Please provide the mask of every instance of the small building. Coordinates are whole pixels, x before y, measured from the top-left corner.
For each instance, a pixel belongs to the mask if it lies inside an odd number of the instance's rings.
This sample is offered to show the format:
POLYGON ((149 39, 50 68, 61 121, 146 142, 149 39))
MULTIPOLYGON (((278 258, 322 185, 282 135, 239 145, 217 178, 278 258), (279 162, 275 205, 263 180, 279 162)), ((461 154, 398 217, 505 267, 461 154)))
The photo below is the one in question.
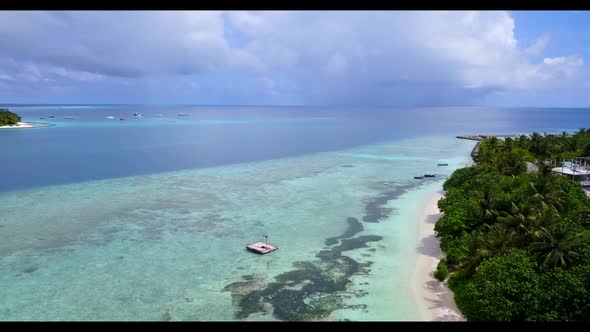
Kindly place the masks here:
POLYGON ((572 177, 573 180, 580 181, 588 181, 588 179, 590 175, 590 171, 586 170, 577 169, 576 167, 569 167, 561 166, 563 167, 558 167, 552 168, 552 171, 562 175, 572 177))
POLYGON ((574 181, 587 182, 590 178, 590 157, 577 157, 570 161, 563 161, 561 167, 556 167, 552 168, 552 171, 562 175, 571 177, 574 181))

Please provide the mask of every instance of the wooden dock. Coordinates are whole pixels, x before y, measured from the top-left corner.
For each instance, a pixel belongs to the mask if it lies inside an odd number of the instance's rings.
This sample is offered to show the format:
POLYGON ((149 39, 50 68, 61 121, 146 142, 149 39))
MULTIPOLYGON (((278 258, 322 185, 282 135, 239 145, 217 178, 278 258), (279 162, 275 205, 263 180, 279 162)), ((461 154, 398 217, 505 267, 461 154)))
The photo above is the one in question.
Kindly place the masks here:
POLYGON ((461 139, 474 140, 479 141, 483 140, 483 137, 479 135, 460 135, 455 137, 461 139))
POLYGON ((278 249, 278 247, 261 241, 262 242, 251 243, 253 244, 247 244, 246 247, 248 250, 261 254, 265 254, 273 251, 278 249))
POLYGON ((486 138, 491 137, 517 137, 521 135, 517 134, 479 134, 477 135, 462 135, 456 136, 456 138, 463 139, 480 141, 486 138))

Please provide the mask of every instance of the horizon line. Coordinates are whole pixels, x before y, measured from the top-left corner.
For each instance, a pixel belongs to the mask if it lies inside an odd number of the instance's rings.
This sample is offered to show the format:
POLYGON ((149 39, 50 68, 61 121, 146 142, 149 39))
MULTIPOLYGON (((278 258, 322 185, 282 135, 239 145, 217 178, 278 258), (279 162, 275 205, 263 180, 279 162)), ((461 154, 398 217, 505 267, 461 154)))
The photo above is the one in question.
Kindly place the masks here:
POLYGON ((319 104, 315 105, 295 104, 203 104, 181 103, 85 103, 0 103, 0 107, 39 106, 184 106, 219 107, 235 107, 239 106, 244 107, 303 107, 307 108, 316 107, 341 107, 352 108, 361 107, 384 108, 447 108, 451 107, 464 108, 508 108, 519 109, 523 108, 564 109, 579 109, 590 108, 590 106, 503 106, 481 105, 394 105, 360 105, 350 104, 346 105, 340 104, 319 104))

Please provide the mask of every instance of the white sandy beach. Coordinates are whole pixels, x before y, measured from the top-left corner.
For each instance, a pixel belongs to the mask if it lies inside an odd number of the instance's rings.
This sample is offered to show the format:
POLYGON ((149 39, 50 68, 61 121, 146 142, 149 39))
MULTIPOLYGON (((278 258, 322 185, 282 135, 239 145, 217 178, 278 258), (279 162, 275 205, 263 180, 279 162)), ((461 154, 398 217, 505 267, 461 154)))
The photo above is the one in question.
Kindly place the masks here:
POLYGON ((17 125, 11 126, 0 126, 0 129, 12 129, 31 128, 35 128, 42 127, 51 126, 44 123, 26 122, 18 122, 17 125))
POLYGON ((415 266, 413 282, 413 291, 416 297, 418 303, 422 303, 424 310, 421 314, 424 320, 429 321, 463 321, 465 320, 460 312, 454 303, 452 291, 444 284, 435 279, 434 272, 439 261, 443 256, 438 240, 435 236, 434 227, 435 222, 440 216, 440 212, 437 205, 438 200, 444 196, 440 191, 431 195, 426 201, 420 219, 419 243, 420 247, 415 266))
POLYGON ((9 129, 26 128, 31 128, 36 127, 36 124, 32 123, 24 122, 18 122, 17 125, 13 126, 0 126, 0 129, 9 129))

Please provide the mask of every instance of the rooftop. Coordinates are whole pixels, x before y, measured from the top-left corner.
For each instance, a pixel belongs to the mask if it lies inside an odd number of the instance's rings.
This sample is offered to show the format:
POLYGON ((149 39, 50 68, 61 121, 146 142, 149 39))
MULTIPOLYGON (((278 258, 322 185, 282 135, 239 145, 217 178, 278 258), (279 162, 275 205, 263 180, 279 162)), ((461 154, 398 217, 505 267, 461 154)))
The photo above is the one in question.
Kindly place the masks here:
POLYGON ((558 173, 566 175, 590 175, 590 171, 585 169, 580 169, 578 168, 574 169, 567 167, 556 167, 551 169, 553 170, 551 171, 558 173))

